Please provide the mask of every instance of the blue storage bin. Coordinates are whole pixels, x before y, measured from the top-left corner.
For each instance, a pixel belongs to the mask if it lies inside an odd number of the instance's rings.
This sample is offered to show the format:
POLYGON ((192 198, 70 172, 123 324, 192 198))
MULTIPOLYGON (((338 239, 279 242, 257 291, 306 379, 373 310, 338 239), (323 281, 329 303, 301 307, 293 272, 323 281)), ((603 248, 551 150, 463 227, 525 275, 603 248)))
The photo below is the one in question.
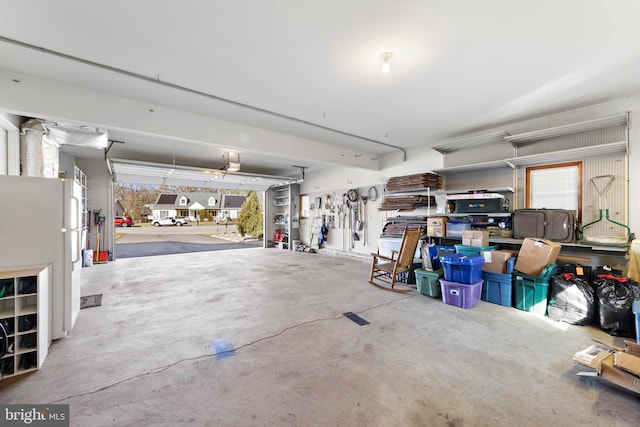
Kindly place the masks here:
POLYGON ((472 284, 476 283, 482 279, 482 265, 485 259, 481 256, 467 256, 455 253, 447 255, 442 258, 442 265, 444 269, 444 276, 446 281, 467 284, 472 284))
POLYGON ((506 267, 506 274, 495 273, 482 271, 483 284, 481 300, 504 306, 512 307, 512 291, 513 287, 512 280, 512 275, 514 268, 516 257, 512 257, 507 260, 506 267))
POLYGON ((441 245, 434 245, 428 247, 429 257, 430 257, 431 265, 432 270, 437 270, 442 268, 441 259, 446 255, 456 252, 455 246, 441 245))

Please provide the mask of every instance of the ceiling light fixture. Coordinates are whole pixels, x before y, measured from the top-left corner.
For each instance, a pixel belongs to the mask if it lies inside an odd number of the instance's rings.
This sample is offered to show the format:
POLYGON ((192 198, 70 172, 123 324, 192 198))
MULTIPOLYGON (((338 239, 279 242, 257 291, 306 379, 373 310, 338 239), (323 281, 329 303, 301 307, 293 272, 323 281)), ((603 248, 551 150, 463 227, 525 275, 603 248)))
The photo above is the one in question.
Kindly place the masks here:
POLYGON ((382 72, 387 74, 390 70, 390 66, 389 62, 393 56, 393 54, 389 52, 385 52, 380 56, 383 62, 382 67, 382 72))
POLYGON ((239 153, 231 152, 225 152, 224 157, 226 163, 226 167, 225 168, 227 172, 238 172, 240 169, 240 164, 239 153))

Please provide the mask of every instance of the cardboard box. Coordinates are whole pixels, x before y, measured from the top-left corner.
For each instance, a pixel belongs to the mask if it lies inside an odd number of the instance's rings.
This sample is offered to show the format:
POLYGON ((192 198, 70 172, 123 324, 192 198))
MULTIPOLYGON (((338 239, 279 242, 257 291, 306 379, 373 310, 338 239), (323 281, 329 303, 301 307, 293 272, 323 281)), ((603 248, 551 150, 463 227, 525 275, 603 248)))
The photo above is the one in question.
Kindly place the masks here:
POLYGON ((615 366, 628 372, 640 377, 640 344, 631 341, 625 340, 626 348, 624 352, 619 351, 615 353, 614 362, 615 366))
POLYGON ((489 232, 486 230, 463 230, 462 233, 462 245, 480 247, 488 246, 489 232))
POLYGON ((561 244, 543 239, 525 238, 518 254, 515 266, 515 270, 533 276, 539 276, 546 265, 555 263, 561 249, 561 244))
POLYGON ((629 391, 640 394, 640 377, 615 365, 617 360, 625 359, 622 363, 635 369, 640 365, 640 348, 637 344, 630 341, 625 341, 626 349, 608 345, 601 343, 592 345, 586 349, 576 353, 573 358, 575 362, 593 369, 596 372, 580 372, 576 374, 579 376, 599 377, 604 380, 621 387, 629 391))
POLYGON ((432 217, 427 219, 427 235, 430 237, 445 237, 446 233, 446 223, 448 219, 447 217, 432 217))
POLYGON ((491 251, 480 252, 482 257, 483 255, 484 261, 482 267, 482 271, 483 271, 501 274, 506 274, 506 270, 507 260, 511 258, 513 254, 509 251, 501 250, 495 250, 491 251))

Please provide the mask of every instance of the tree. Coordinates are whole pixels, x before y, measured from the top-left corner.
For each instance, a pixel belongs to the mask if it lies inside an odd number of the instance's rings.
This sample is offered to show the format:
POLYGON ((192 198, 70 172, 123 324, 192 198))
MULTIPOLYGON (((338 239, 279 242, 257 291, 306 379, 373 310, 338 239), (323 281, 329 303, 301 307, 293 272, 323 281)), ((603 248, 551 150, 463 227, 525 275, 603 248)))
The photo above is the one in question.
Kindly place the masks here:
POLYGON ((261 239, 263 235, 263 215, 261 211, 258 197, 256 191, 251 191, 243 204, 238 218, 237 229, 240 235, 243 236, 247 234, 261 239))
POLYGON ((121 201, 125 210, 125 214, 134 217, 135 219, 139 219, 142 213, 143 207, 146 204, 153 204, 157 198, 159 191, 152 186, 146 186, 135 184, 129 184, 117 183, 114 190, 117 199, 121 201))

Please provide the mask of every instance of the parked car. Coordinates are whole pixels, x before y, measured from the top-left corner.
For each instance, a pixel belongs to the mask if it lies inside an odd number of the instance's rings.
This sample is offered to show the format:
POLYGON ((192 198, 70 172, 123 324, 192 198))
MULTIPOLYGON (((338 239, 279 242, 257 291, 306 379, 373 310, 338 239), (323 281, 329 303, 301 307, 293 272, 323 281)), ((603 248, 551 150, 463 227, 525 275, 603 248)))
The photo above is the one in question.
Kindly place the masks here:
POLYGON ((188 222, 188 218, 180 218, 168 217, 166 218, 154 219, 152 223, 155 227, 166 225, 172 225, 179 226, 186 225, 188 222))
POLYGON ((126 227, 133 226, 134 222, 132 218, 127 216, 117 216, 115 217, 114 218, 114 225, 117 226, 126 227))

